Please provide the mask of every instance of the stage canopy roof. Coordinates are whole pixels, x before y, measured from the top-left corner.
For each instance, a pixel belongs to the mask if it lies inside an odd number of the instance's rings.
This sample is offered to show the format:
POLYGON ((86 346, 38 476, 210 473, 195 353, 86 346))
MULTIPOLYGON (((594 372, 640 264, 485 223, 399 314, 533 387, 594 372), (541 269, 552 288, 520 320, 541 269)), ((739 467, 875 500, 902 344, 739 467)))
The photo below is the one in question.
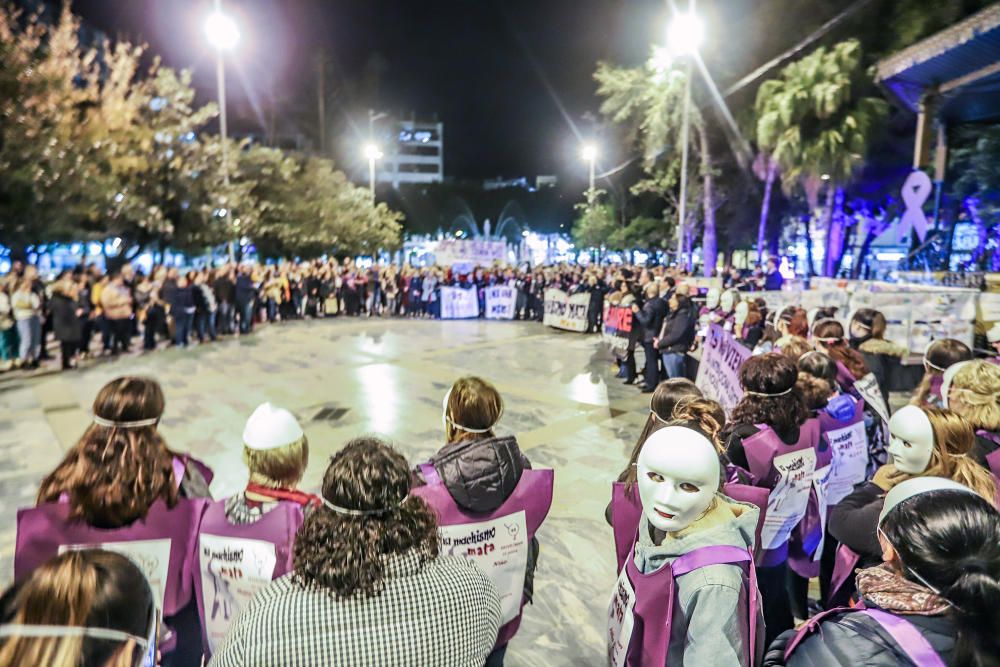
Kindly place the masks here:
POLYGON ((1000 3, 996 3, 958 23, 876 63, 876 81, 887 89, 900 104, 916 113, 923 95, 938 95, 936 116, 947 124, 983 122, 1000 119, 1000 3))

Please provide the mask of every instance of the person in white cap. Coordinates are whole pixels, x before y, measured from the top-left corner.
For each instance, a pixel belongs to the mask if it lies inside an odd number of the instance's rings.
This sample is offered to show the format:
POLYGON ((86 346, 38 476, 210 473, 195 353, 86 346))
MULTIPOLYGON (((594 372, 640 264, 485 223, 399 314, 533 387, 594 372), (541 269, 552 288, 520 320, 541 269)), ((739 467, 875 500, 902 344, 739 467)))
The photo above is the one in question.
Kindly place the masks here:
POLYGON ((766 666, 844 665, 942 667, 946 665, 996 665, 1000 639, 1000 513, 974 490, 947 478, 918 477, 897 484, 886 496, 877 527, 882 564, 859 571, 857 581, 864 608, 838 609, 813 619, 802 631, 785 633, 773 644, 764 662, 766 666))
POLYGON ((195 586, 206 646, 210 654, 218 649, 236 613, 243 608, 257 590, 292 569, 294 540, 307 510, 320 505, 320 498, 296 489, 308 465, 308 441, 298 421, 288 410, 266 403, 259 405, 248 420, 243 432, 243 459, 249 470, 249 481, 244 491, 210 505, 204 514, 199 531, 198 560, 199 571, 195 576, 195 586))

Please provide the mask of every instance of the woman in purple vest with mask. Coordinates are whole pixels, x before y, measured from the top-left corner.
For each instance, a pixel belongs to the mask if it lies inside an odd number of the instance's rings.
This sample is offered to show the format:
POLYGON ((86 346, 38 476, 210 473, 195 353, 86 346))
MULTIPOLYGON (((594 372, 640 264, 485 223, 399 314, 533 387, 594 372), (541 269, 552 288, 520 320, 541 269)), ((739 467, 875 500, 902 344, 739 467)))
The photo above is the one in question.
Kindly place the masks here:
MULTIPOLYGON (((479 377, 470 376, 457 379, 442 401, 442 420, 447 444, 431 457, 430 461, 414 470, 414 486, 420 486, 433 481, 443 486, 458 509, 471 516, 493 514, 517 491, 525 471, 532 469, 529 460, 521 453, 515 436, 497 436, 494 429, 503 415, 503 402, 499 393, 491 383, 479 377), (427 479, 431 469, 438 480, 427 479)), ((527 547, 521 604, 531 602, 539 545, 529 524, 528 529, 532 535, 527 547)), ((495 649, 486 662, 487 667, 502 667, 507 645, 517 629, 520 619, 520 615, 504 625, 495 649)))
POLYGON ((191 582, 197 529, 208 492, 211 471, 197 460, 170 450, 157 429, 166 405, 162 389, 154 379, 123 376, 102 387, 93 404, 93 422, 52 473, 44 478, 38 493, 38 507, 19 511, 14 575, 21 577, 67 546, 108 545, 149 563, 161 563, 157 573, 150 573, 168 626, 160 635, 165 664, 197 664, 201 655, 201 640, 191 582))
POLYGON ((997 665, 1000 652, 1000 515, 995 508, 968 487, 944 478, 919 477, 897 484, 887 495, 878 520, 877 532, 882 564, 860 571, 857 578, 863 609, 836 609, 813 618, 803 630, 785 633, 771 646, 764 663, 768 667, 856 666, 879 667, 984 667, 997 665))
POLYGON ((813 502, 813 482, 815 473, 829 463, 828 447, 820 448, 820 433, 818 421, 811 419, 801 396, 795 389, 798 373, 795 363, 783 354, 770 353, 749 357, 739 372, 744 395, 732 411, 723 436, 731 474, 747 483, 770 489, 761 546, 764 551, 758 568, 768 640, 794 626, 786 580, 789 539, 800 522, 810 516, 818 525, 823 517, 813 502))

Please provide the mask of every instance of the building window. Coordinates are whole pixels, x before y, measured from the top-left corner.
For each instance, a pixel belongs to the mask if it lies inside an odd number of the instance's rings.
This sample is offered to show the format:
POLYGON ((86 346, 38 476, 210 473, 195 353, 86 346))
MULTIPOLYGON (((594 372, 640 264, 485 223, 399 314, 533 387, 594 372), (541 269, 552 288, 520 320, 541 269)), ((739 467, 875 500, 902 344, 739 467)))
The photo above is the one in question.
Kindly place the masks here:
POLYGON ((398 167, 398 172, 403 173, 432 173, 437 174, 439 171, 439 166, 436 164, 400 164, 398 167))

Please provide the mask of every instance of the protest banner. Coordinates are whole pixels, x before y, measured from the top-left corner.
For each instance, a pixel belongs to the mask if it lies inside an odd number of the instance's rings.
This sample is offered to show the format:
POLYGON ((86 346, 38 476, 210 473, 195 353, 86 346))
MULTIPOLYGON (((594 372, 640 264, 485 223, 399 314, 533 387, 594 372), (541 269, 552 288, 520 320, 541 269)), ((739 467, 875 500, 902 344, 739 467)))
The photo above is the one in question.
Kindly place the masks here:
POLYGON ((505 241, 462 240, 458 239, 444 239, 439 241, 434 252, 436 263, 443 266, 466 264, 476 266, 489 266, 496 262, 505 262, 507 258, 507 246, 505 241))
POLYGON ((736 341, 734 337, 717 324, 712 324, 709 328, 708 335, 705 341, 696 379, 696 384, 706 397, 718 401, 728 414, 744 395, 739 376, 740 367, 751 355, 751 350, 736 341))
POLYGON ((617 356, 624 357, 627 351, 630 335, 633 329, 633 313, 630 307, 617 306, 606 304, 603 320, 603 339, 617 356))
POLYGON ((467 289, 452 287, 440 287, 441 309, 441 319, 456 319, 477 318, 479 314, 478 294, 476 289, 467 289))
POLYGON ((514 318, 516 304, 517 292, 514 287, 500 285, 487 288, 485 291, 485 305, 486 311, 485 315, 487 319, 499 319, 510 320, 514 318))
POLYGON ((587 318, 590 296, 587 292, 569 296, 566 292, 556 289, 547 289, 544 294, 544 314, 543 323, 547 326, 570 331, 583 332, 587 331, 587 318))

